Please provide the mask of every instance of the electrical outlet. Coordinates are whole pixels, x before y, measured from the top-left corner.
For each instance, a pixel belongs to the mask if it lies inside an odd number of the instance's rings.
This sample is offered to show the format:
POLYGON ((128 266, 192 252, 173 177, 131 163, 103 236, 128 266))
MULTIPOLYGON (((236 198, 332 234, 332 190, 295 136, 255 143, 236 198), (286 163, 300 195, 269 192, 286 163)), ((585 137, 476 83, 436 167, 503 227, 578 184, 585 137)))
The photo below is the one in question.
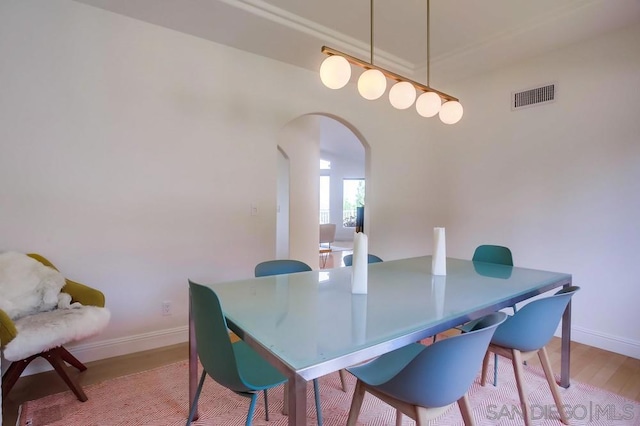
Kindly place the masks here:
POLYGON ((171 311, 171 302, 169 301, 163 301, 162 304, 161 310, 162 316, 168 316, 172 314, 171 311))

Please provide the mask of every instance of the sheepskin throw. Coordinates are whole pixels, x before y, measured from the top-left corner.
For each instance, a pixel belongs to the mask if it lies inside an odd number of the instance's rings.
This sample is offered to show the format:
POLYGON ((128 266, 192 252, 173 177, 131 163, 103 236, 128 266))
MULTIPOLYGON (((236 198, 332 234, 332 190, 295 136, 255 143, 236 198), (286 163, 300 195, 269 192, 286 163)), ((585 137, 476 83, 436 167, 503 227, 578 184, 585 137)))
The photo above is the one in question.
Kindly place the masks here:
POLYGON ((15 320, 24 316, 40 312, 52 310, 58 306, 58 296, 65 283, 65 278, 57 271, 22 253, 10 252, 0 253, 0 309, 4 310, 11 319, 15 320))
POLYGON ((15 322, 18 335, 6 345, 3 352, 4 357, 10 361, 18 361, 59 346, 95 335, 102 331, 108 324, 110 317, 110 312, 105 308, 81 305, 70 309, 57 309, 23 317, 15 322))

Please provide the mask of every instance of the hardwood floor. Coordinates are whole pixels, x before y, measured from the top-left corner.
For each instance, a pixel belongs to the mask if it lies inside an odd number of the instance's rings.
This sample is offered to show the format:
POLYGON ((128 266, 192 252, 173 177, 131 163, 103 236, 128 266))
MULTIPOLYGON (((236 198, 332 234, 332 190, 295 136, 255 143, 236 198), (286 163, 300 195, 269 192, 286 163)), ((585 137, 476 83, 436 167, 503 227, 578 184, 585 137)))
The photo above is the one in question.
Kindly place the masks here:
MULTIPOLYGON (((572 348, 571 378, 574 380, 607 390, 633 400, 640 401, 640 360, 574 342, 572 348)), ((76 376, 83 386, 104 381, 116 377, 130 374, 186 359, 188 355, 188 347, 186 343, 158 349, 87 363, 88 368, 83 374, 70 367, 70 372, 76 376)), ((51 371, 21 378, 3 402, 3 426, 12 426, 16 424, 19 405, 25 401, 68 390, 66 386, 55 372, 51 371)), ((548 350, 553 369, 556 373, 560 371, 560 338, 554 338, 548 346, 548 350)), ((537 359, 529 361, 532 366, 538 363, 537 359)))

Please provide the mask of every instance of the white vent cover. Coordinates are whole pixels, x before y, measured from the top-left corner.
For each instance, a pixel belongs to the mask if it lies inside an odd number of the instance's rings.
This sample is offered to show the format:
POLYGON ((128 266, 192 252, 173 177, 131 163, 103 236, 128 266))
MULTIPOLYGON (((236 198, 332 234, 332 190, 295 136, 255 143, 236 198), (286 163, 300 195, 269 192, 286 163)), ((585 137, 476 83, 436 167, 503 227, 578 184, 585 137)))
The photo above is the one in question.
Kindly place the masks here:
POLYGON ((555 101, 556 93, 556 84, 555 83, 518 92, 512 92, 511 101, 511 110, 518 110, 527 107, 529 107, 549 103, 555 101))

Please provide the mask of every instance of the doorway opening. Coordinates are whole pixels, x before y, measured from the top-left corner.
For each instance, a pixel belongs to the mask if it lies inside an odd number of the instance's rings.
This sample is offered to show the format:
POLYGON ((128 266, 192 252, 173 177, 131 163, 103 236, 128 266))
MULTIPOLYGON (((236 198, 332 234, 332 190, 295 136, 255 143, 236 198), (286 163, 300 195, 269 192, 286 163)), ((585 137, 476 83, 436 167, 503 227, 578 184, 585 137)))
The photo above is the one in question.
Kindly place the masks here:
MULTIPOLYGON (((308 114, 295 119, 285 125, 279 135, 278 144, 279 150, 288 161, 288 175, 279 172, 278 176, 288 178, 288 226, 283 224, 282 203, 283 195, 279 192, 285 190, 286 186, 278 182, 278 225, 276 231, 278 244, 287 239, 289 248, 288 257, 304 261, 314 268, 318 267, 319 232, 320 224, 336 224, 335 240, 331 244, 332 250, 352 250, 355 227, 349 222, 345 223, 344 182, 353 180, 365 182, 369 156, 367 143, 355 128, 338 117, 322 114, 308 114)), ((364 202, 366 185, 362 185, 361 202, 364 202)), ((278 250, 278 256, 283 255, 286 251, 278 250)), ((282 161, 283 166, 287 163, 282 161)))

